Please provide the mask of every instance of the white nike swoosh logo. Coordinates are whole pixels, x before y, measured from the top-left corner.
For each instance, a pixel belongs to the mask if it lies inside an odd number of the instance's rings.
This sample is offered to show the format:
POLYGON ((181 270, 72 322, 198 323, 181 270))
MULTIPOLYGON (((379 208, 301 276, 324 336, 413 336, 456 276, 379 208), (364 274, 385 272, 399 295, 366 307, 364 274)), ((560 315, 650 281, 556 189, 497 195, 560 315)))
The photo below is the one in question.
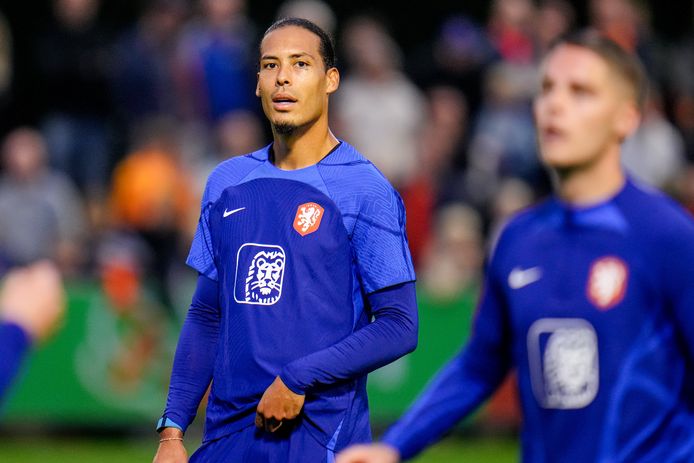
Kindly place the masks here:
POLYGON ((540 267, 535 267, 524 269, 516 267, 509 273, 508 280, 509 286, 513 289, 519 289, 537 281, 542 278, 542 271, 540 267))
POLYGON ((245 207, 241 207, 230 211, 225 209, 223 216, 225 218, 235 213, 245 209, 245 207))

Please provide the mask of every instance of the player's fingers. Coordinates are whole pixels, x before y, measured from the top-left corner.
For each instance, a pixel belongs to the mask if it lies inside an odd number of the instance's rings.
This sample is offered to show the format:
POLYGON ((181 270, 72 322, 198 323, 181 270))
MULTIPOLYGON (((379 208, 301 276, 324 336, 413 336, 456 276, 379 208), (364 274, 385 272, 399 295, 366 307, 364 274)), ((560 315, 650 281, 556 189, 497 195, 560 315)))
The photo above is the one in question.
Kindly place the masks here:
POLYGON ((260 429, 264 429, 265 425, 265 421, 262 415, 258 412, 257 414, 256 412, 255 423, 256 427, 260 429))
POLYGON ((275 418, 269 418, 265 420, 265 430, 269 432, 273 433, 279 429, 282 425, 284 421, 273 419, 275 418))

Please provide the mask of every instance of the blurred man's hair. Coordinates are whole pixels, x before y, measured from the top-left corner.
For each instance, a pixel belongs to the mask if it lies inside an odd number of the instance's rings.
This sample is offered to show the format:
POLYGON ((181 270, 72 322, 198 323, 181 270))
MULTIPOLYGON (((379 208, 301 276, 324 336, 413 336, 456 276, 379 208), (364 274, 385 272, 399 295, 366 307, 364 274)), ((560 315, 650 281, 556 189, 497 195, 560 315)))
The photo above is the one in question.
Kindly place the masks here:
POLYGON ((280 19, 275 22, 267 29, 263 35, 263 39, 270 33, 281 28, 293 26, 302 28, 318 36, 320 43, 319 51, 321 55, 326 71, 336 66, 336 57, 334 44, 333 40, 329 34, 314 23, 306 19, 293 17, 280 19))
POLYGON ((633 97, 639 109, 643 109, 648 91, 648 79, 644 69, 638 58, 631 53, 625 50, 615 42, 592 28, 571 33, 558 39, 549 49, 548 54, 561 45, 572 45, 587 49, 597 54, 630 86, 633 97))

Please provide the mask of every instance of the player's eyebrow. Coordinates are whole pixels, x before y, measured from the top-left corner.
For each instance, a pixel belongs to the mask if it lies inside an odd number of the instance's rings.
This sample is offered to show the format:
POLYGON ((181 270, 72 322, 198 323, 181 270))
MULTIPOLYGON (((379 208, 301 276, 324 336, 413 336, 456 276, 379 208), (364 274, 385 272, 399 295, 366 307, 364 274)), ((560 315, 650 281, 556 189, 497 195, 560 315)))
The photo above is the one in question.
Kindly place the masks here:
MULTIPOLYGON (((290 59, 295 59, 299 58, 306 57, 313 59, 315 59, 315 57, 311 54, 307 52, 298 52, 290 55, 289 56, 290 59)), ((278 60, 279 58, 277 56, 273 55, 262 55, 260 60, 274 60, 272 59, 278 60)))

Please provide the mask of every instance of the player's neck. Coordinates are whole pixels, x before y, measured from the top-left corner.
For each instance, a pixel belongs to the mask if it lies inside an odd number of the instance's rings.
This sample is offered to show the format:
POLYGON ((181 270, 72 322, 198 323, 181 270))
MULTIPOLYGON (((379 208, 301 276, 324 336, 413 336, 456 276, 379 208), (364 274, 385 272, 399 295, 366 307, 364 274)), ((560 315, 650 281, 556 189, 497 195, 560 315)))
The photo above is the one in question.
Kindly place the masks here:
POLYGON ((591 165, 562 172, 554 172, 555 187, 558 195, 564 202, 576 206, 588 206, 601 203, 615 196, 624 186, 626 178, 620 162, 619 149, 612 155, 603 157, 600 161, 591 165))
POLYGON ((329 129, 326 122, 325 124, 315 124, 308 128, 299 128, 290 134, 274 134, 273 150, 274 154, 274 165, 279 168, 285 170, 293 170, 308 167, 317 163, 336 146, 339 142, 329 129))

